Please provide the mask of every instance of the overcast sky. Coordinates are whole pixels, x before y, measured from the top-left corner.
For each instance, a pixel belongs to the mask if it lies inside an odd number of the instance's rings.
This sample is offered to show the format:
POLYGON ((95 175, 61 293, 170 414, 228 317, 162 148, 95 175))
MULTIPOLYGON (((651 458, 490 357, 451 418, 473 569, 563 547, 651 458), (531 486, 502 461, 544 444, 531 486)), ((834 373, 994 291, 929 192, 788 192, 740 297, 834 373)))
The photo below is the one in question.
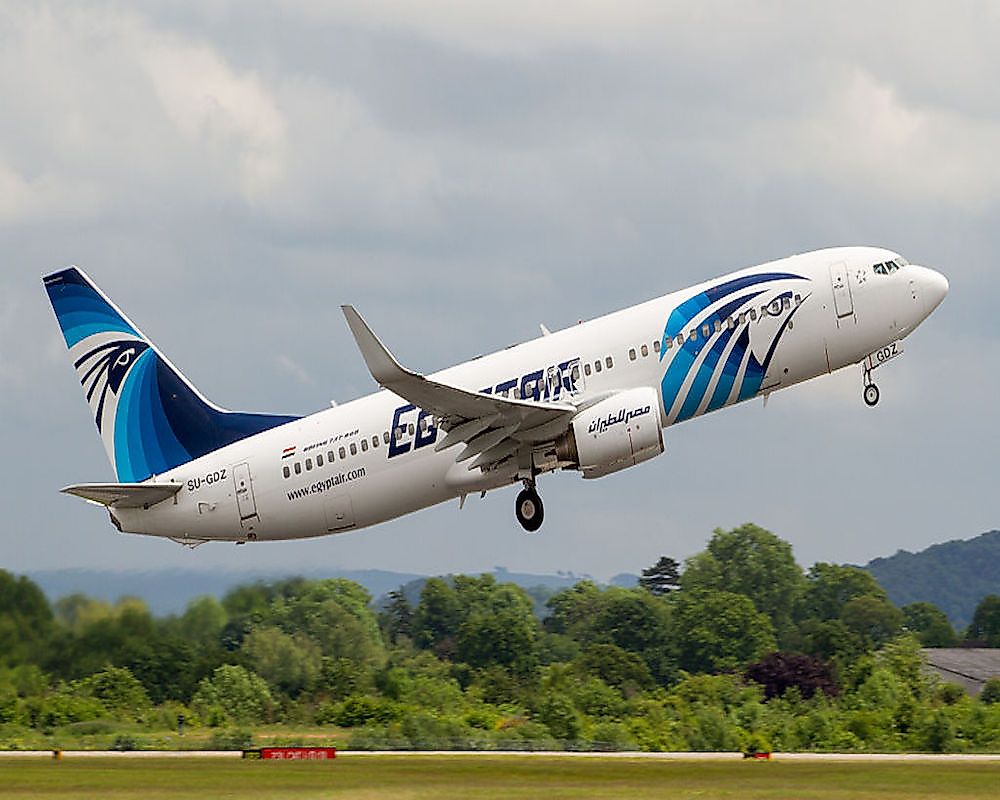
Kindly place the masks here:
POLYGON ((587 2, 254 2, 24 3, 0 1, 0 436, 5 446, 0 568, 237 568, 368 567, 427 573, 507 568, 611 575, 700 551, 713 529, 754 521, 790 541, 801 564, 824 560, 857 562, 999 527, 998 453, 1000 181, 1000 5, 983 2, 587 2), (547 520, 539 535, 526 535, 513 519, 513 488, 438 507, 366 531, 303 542, 184 549, 169 541, 115 533, 102 510, 57 492, 64 484, 114 479, 39 280, 42 274, 70 263, 80 264, 209 398, 230 409, 304 414, 375 389, 338 309, 354 302, 404 363, 426 373, 536 335, 541 321, 553 330, 729 271, 806 250, 841 244, 884 245, 948 275, 952 293, 906 344, 906 356, 880 370, 881 404, 868 410, 855 369, 735 407, 666 430, 664 456, 597 482, 567 472, 540 480, 547 520))

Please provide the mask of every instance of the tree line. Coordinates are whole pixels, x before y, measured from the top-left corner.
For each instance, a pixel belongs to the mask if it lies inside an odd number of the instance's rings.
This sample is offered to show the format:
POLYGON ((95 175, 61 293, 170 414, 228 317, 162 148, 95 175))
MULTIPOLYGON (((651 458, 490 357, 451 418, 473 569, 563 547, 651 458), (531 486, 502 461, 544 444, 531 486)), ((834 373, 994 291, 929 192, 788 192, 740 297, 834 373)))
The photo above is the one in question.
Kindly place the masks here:
MULTIPOLYGON (((529 592, 486 575, 430 578, 412 599, 401 588, 376 604, 363 587, 346 580, 290 579, 237 586, 221 598, 196 598, 182 614, 155 618, 140 600, 127 598, 112 604, 75 594, 50 603, 34 582, 0 570, 0 749, 84 732, 132 731, 131 747, 154 741, 151 733, 177 727, 218 733, 276 723, 292 728, 317 726, 351 747, 606 748, 658 750, 764 749, 974 751, 1000 747, 1000 682, 991 682, 978 700, 923 671, 920 646, 951 646, 961 641, 943 613, 928 602, 896 608, 869 572, 855 567, 818 562, 806 572, 795 561, 789 543, 750 523, 730 531, 716 530, 705 549, 681 566, 667 556, 646 570, 637 588, 603 587, 587 579, 549 596, 540 616, 529 592)), ((964 639, 1000 648, 1000 596, 982 600, 964 639)))

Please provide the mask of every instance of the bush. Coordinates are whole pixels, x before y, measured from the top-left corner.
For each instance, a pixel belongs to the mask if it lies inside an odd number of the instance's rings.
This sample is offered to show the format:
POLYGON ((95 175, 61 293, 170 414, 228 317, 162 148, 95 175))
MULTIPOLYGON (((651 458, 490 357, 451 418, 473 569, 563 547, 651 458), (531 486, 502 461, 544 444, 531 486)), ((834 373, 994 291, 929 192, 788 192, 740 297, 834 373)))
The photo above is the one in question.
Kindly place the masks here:
POLYGON ((138 739, 134 736, 130 734, 119 734, 114 739, 109 749, 116 751, 133 751, 142 749, 138 739))
POLYGON ((208 740, 206 749, 213 750, 244 750, 252 748, 254 744, 253 736, 251 732, 243 729, 227 729, 229 730, 218 731, 208 740))
POLYGON ((358 727, 372 722, 387 723, 400 718, 400 708, 393 702, 370 696, 355 696, 349 698, 338 706, 329 704, 321 708, 317 715, 317 722, 331 722, 342 727, 358 727))
POLYGON ((987 679, 979 696, 979 700, 983 703, 988 704, 1000 703, 1000 678, 993 678, 987 679))
POLYGON ((273 703, 267 684, 257 675, 240 666, 223 665, 214 670, 211 678, 202 679, 192 701, 192 705, 198 713, 209 725, 218 726, 229 720, 243 724, 261 723, 270 714, 273 703))

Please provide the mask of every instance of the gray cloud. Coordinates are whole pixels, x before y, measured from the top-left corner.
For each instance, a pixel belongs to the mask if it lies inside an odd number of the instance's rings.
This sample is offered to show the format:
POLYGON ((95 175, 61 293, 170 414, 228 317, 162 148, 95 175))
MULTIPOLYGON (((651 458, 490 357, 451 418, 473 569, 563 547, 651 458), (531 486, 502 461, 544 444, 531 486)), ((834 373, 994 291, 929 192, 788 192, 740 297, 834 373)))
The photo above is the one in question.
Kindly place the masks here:
POLYGON ((345 3, 335 4, 298 3, 7 4, 0 17, 0 246, 0 386, 4 391, 3 437, 18 459, 2 496, 12 513, 3 539, 4 565, 358 565, 429 571, 507 566, 608 574, 699 549, 712 527, 756 520, 792 540, 801 559, 856 560, 995 527, 992 398, 997 392, 994 305, 1000 175, 998 100, 1000 14, 984 4, 848 3, 821 9, 763 3, 345 3), (158 540, 114 536, 101 513, 53 493, 61 484, 107 477, 108 469, 37 279, 43 272, 73 262, 85 267, 210 398, 228 407, 305 413, 374 388, 339 315, 340 302, 356 302, 403 360, 427 372, 534 335, 541 320, 554 329, 752 263, 825 244, 881 243, 949 274, 953 294, 880 380, 884 401, 874 413, 863 407, 856 374, 837 375, 788 392, 669 430, 665 457, 592 485, 562 474, 544 482, 547 525, 538 537, 524 537, 511 518, 509 493, 431 510, 371 531, 310 542, 184 552, 158 540))

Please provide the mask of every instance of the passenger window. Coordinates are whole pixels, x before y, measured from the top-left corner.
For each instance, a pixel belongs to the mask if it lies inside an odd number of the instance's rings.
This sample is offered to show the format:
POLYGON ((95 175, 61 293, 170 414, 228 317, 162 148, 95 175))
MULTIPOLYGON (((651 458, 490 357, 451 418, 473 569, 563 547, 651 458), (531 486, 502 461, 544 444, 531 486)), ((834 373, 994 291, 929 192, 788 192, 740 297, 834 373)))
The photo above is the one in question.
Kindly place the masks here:
POLYGON ((350 447, 350 452, 352 456, 356 456, 358 452, 357 445, 356 443, 351 443, 349 447, 350 447))
POLYGON ((390 440, 390 435, 388 431, 384 431, 383 434, 383 443, 388 444, 390 440))
MULTIPOLYGON (((661 344, 659 340, 657 340, 653 342, 653 350, 656 354, 660 352, 661 344)), ((669 338, 667 341, 670 342, 669 338)))
POLYGON ((641 354, 643 358, 648 357, 649 353, 648 345, 644 344, 641 347, 641 354))
POLYGON ((332 451, 328 451, 327 456, 328 463, 333 463, 335 459, 335 456, 334 451, 330 450, 332 451))
POLYGON ((711 333, 710 325, 704 324, 701 329, 703 338, 709 338, 711 333))
POLYGON ((722 322, 719 318, 714 321, 714 328, 716 333, 720 332, 722 328, 722 322))
POLYGON ((746 312, 742 312, 739 314, 738 321, 739 325, 744 325, 746 322, 746 312))
POLYGON ((574 364, 571 370, 571 378, 573 382, 579 381, 580 377, 580 368, 578 363, 574 364))
POLYGON ((782 301, 782 308, 786 311, 790 310, 791 306, 791 297, 785 296, 782 301))
POLYGON ((379 440, 377 435, 373 435, 372 439, 372 443, 373 449, 377 448, 379 445, 379 440))
POLYGON ((347 454, 345 449, 342 445, 339 449, 339 456, 341 460, 345 459, 347 454))
POLYGON ((613 368, 613 360, 611 356, 607 356, 605 360, 606 367, 609 369, 613 368))
POLYGON ((727 317, 727 328, 730 330, 734 330, 736 326, 736 319, 732 316, 727 317))
POLYGON ((408 431, 411 436, 414 435, 415 431, 415 427, 413 423, 409 423, 408 427, 408 431))
POLYGON ((689 341, 693 342, 697 340, 697 336, 698 334, 696 329, 692 329, 689 333, 689 341))
POLYGON ((302 470, 302 466, 300 462, 295 462, 294 467, 294 471, 296 475, 301 474, 302 470))
POLYGON ((676 337, 676 342, 678 347, 682 347, 684 343, 684 335, 679 333, 676 337))
MULTIPOLYGON (((667 338, 665 341, 665 346, 667 350, 671 349, 673 346, 674 341, 673 338, 667 338)), ((658 348, 653 348, 656 349, 658 348)))
POLYGON ((757 318, 756 309, 751 308, 749 312, 750 320, 755 322, 757 318))
POLYGON ((595 371, 599 374, 602 370, 602 365, 600 361, 600 360, 596 361, 595 360, 594 367, 595 371))
POLYGON ((584 366, 584 372, 586 376, 590 376, 591 374, 591 366, 589 363, 585 363, 584 366))
POLYGON ((637 357, 637 354, 635 348, 630 348, 628 353, 630 361, 635 361, 637 357))
POLYGON ((363 452, 367 452, 368 448, 368 440, 366 439, 362 439, 361 442, 361 449, 363 452))
POLYGON ((316 463, 317 467, 322 467, 324 462, 323 459, 323 455, 321 454, 317 454, 316 459, 316 463))
POLYGON ((305 469, 308 471, 312 470, 313 467, 311 458, 307 458, 305 461, 305 469))
POLYGON ((286 465, 282 467, 283 477, 286 478, 286 479, 290 477, 290 471, 289 467, 286 465))
POLYGON ((799 306, 802 302, 802 296, 799 294, 795 294, 794 299, 796 307, 797 306, 799 306))

